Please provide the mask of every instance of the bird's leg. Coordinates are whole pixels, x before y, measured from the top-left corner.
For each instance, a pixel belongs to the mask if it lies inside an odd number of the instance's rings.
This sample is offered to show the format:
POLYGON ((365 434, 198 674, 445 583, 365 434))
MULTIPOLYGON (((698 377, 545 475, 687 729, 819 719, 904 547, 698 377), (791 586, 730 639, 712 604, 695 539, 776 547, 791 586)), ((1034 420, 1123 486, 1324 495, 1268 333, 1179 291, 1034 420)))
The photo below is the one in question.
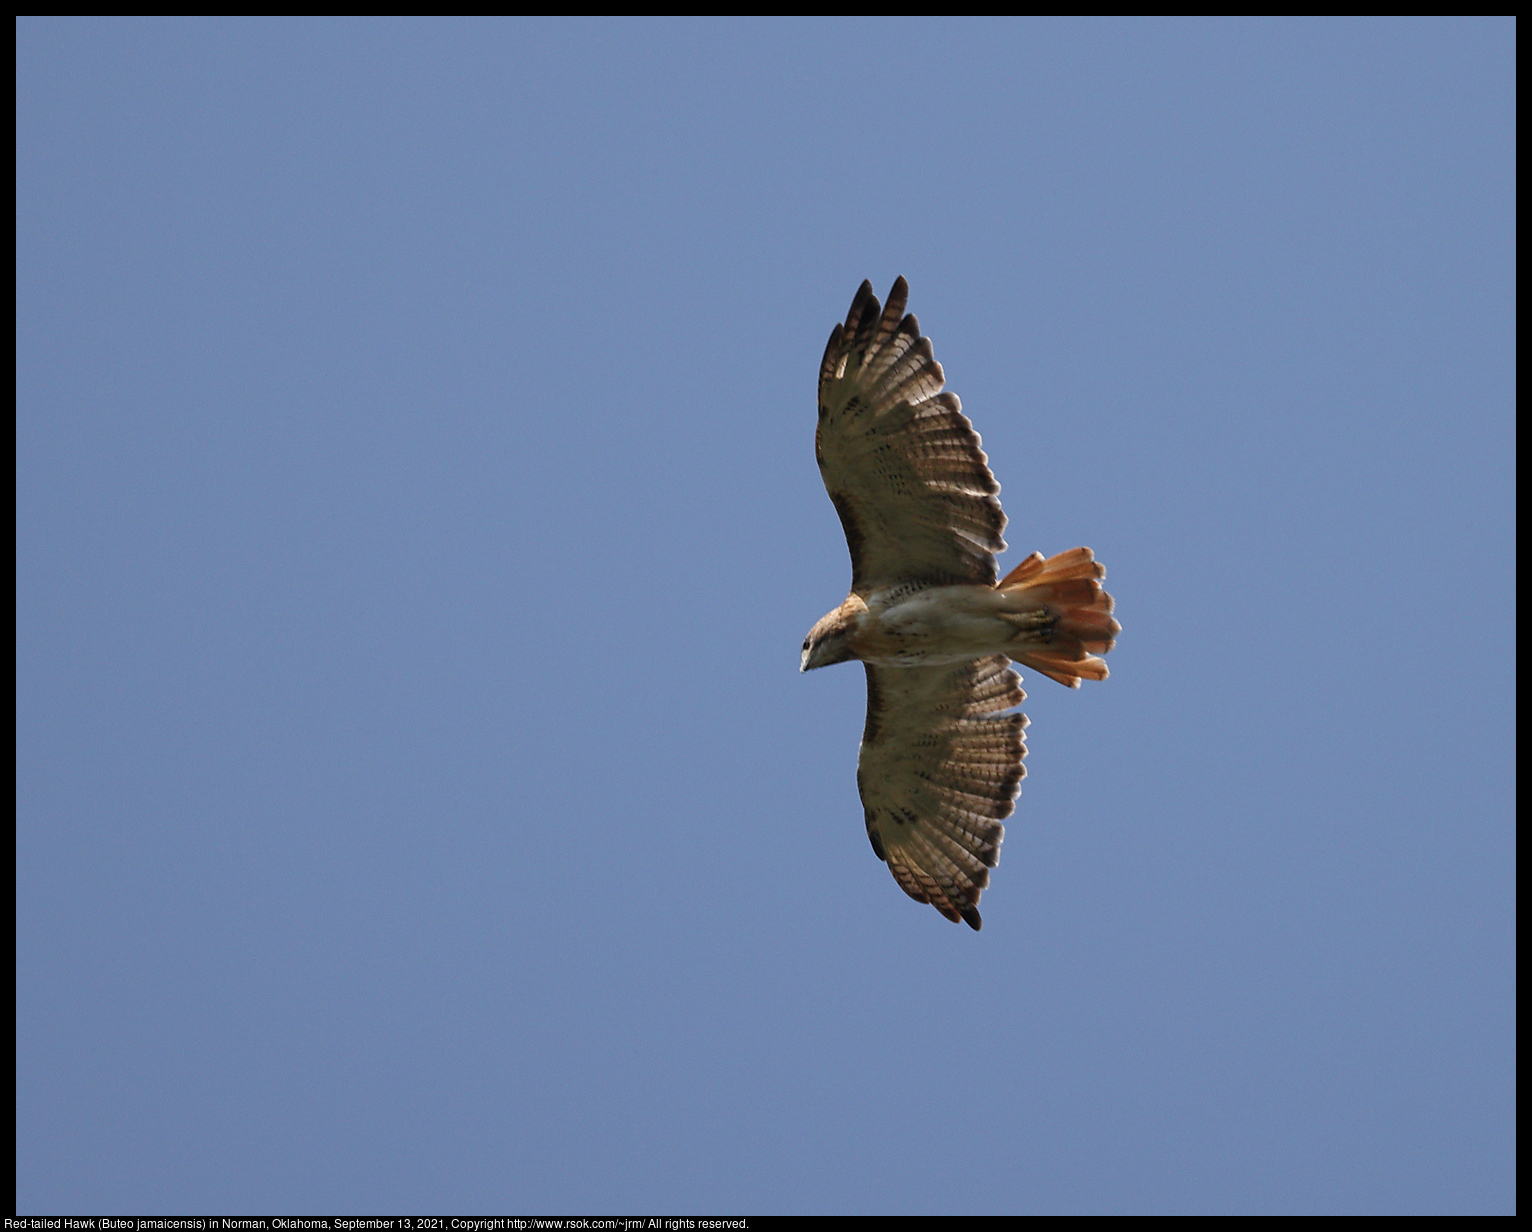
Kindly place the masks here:
POLYGON ((1058 617, 1052 613, 1046 605, 1039 609, 1020 613, 1000 612, 1001 618, 1017 628, 1010 641, 1025 640, 1029 642, 1051 643, 1058 623, 1058 617))

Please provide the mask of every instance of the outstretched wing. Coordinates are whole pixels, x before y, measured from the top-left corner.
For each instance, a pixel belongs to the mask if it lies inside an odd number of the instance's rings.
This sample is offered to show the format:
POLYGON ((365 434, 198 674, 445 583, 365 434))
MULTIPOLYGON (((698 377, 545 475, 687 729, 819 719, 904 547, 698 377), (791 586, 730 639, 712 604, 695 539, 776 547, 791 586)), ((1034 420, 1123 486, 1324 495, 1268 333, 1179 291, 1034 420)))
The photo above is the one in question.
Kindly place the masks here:
POLYGON ((929 903, 950 920, 965 920, 976 931, 982 926, 977 903, 999 858, 1004 819, 1012 813, 1023 769, 1025 715, 1000 713, 1018 705, 1025 696, 1006 656, 998 655, 963 663, 930 667, 881 667, 867 663, 868 714, 859 757, 858 780, 870 843, 903 889, 917 901, 929 903))
POLYGON ((834 327, 821 366, 816 454, 826 488, 842 521, 853 563, 852 592, 865 596, 873 588, 906 585, 912 588, 967 583, 994 584, 997 576, 994 555, 1006 548, 1001 535, 1006 521, 980 440, 953 393, 943 393, 944 375, 914 315, 903 315, 909 288, 900 276, 882 309, 868 281, 861 284, 845 323, 834 327))

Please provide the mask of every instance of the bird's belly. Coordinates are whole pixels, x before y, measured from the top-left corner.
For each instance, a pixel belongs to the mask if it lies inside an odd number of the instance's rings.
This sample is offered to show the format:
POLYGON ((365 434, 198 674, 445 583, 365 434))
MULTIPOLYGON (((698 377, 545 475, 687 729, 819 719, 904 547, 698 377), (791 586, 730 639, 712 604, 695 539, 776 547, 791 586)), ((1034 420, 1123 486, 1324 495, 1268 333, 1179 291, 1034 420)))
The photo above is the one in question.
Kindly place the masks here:
POLYGON ((999 614, 992 587, 954 586, 930 589, 888 605, 872 604, 859 620, 859 627, 849 642, 860 660, 891 666, 914 666, 956 663, 1004 652, 1017 635, 1017 627, 999 614))

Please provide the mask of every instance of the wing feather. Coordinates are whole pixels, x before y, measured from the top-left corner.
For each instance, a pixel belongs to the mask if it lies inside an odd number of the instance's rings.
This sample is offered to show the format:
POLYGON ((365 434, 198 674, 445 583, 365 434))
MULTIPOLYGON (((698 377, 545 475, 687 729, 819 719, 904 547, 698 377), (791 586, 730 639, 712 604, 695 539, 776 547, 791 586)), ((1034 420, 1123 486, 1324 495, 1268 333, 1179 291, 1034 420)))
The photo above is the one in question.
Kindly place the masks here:
POLYGON ((1010 816, 1023 774, 1025 716, 1008 712, 1025 698, 1006 656, 993 656, 959 664, 930 667, 883 667, 867 663, 868 712, 859 761, 858 780, 870 842, 902 888, 915 900, 932 904, 945 917, 981 927, 978 901, 999 858, 1004 835, 1003 819, 1010 816))
POLYGON ((944 374, 914 316, 904 314, 909 288, 901 276, 891 290, 886 308, 880 305, 869 282, 862 283, 844 323, 833 329, 821 366, 816 454, 828 493, 842 521, 853 562, 852 591, 865 596, 874 588, 890 586, 922 587, 968 583, 993 584, 998 576, 993 555, 1005 549, 999 491, 980 441, 955 394, 943 392, 944 374))

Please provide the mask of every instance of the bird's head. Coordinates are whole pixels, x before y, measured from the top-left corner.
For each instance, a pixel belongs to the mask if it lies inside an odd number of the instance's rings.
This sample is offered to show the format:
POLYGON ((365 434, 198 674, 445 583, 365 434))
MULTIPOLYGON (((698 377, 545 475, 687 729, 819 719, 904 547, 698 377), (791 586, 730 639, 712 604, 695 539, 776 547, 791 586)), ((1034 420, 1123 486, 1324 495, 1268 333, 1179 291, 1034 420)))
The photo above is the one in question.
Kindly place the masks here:
POLYGON ((867 611, 866 606, 858 596, 852 595, 839 607, 820 619, 804 639, 800 670, 805 671, 852 660, 857 657, 849 643, 861 613, 867 611))

